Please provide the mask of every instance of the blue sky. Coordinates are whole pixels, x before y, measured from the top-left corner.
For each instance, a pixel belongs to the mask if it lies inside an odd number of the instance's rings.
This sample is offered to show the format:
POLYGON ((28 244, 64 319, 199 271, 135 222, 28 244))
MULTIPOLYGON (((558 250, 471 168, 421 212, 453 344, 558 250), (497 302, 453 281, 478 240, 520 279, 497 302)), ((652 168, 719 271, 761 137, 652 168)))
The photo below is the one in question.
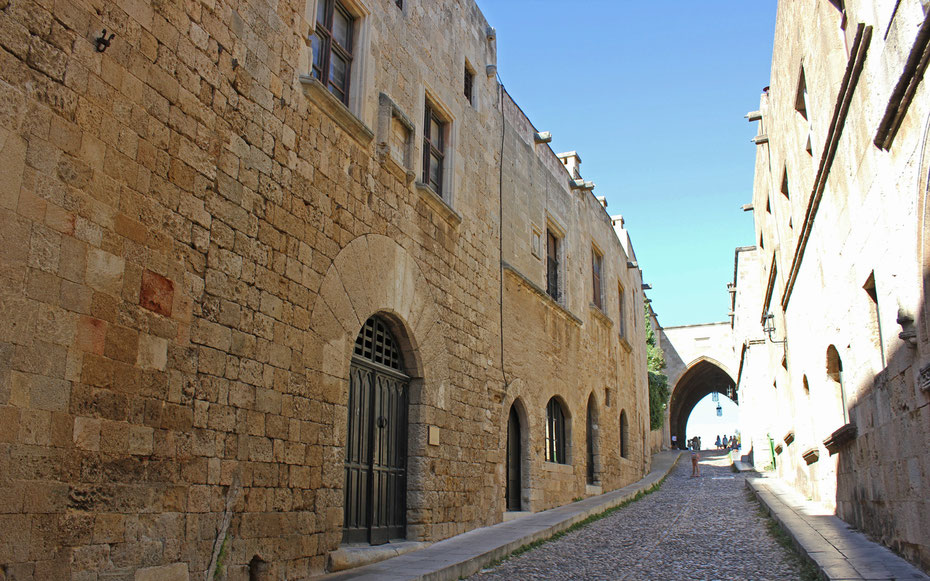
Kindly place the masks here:
POLYGON ((728 302, 726 283, 732 281, 734 247, 753 244, 752 214, 742 212, 740 206, 751 201, 755 146, 750 141, 757 128, 742 116, 757 107, 762 88, 769 84, 776 0, 730 0, 651 2, 624 0, 476 0, 489 22, 497 31, 499 73, 506 88, 540 131, 552 131, 555 152, 577 150, 582 159, 582 176, 596 183, 595 195, 607 197, 609 213, 624 215, 645 280, 654 288, 648 294, 663 326, 727 320, 728 302))

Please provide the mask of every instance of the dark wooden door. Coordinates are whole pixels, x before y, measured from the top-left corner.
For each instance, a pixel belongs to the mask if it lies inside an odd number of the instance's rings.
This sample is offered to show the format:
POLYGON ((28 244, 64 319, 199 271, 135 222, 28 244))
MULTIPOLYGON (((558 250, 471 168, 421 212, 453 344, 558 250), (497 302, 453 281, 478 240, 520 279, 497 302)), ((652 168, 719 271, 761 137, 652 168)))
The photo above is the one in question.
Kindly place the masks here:
POLYGON ((520 420, 515 408, 511 407, 508 424, 506 455, 506 503, 508 511, 518 511, 522 510, 521 496, 522 488, 521 462, 522 458, 521 449, 521 437, 520 420))
POLYGON ((405 537, 406 521, 406 468, 408 377, 399 370, 401 366, 392 338, 380 322, 370 320, 363 329, 350 368, 348 420, 345 467, 344 542, 379 544, 405 537), (358 348, 367 332, 370 345, 373 341, 390 342, 386 346, 371 348, 358 348))

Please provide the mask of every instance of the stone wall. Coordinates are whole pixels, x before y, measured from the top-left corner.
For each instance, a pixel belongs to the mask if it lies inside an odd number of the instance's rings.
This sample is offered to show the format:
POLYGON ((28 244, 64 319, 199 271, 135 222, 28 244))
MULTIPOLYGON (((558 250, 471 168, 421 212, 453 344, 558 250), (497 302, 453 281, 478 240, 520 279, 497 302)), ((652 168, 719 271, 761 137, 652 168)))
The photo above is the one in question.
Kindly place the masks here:
MULTIPOLYGON (((247 579, 250 567, 269 578, 303 578, 325 570, 327 555, 341 545, 349 364, 356 335, 369 316, 381 315, 399 340, 410 385, 406 538, 431 542, 503 519, 503 465, 508 406, 519 395, 530 419, 537 417, 549 392, 562 394, 572 414, 572 463, 566 470, 532 458, 525 498, 534 511, 584 496, 584 404, 593 392, 601 413, 601 485, 605 490, 635 481, 649 465, 643 451, 645 363, 639 308, 631 310, 629 350, 620 347, 610 298, 605 315, 591 311, 582 288, 590 278, 590 258, 581 251, 594 240, 605 253, 608 294, 619 280, 631 290, 641 285, 593 196, 568 190, 568 176, 549 152, 537 158, 509 99, 505 173, 530 170, 553 187, 550 194, 511 178, 500 203, 501 91, 486 66, 496 64, 495 44, 483 16, 471 0, 422 3, 369 0, 345 2, 356 19, 350 98, 346 107, 309 75, 312 56, 307 40, 318 1, 210 0, 186 2, 0 0, 0 307, 0 529, 17 532, 0 538, 0 577, 20 579, 197 579, 216 568, 219 548, 229 578, 247 579), (544 219, 543 207, 559 217, 579 254, 567 262, 568 305, 556 308, 533 293, 542 271, 525 255, 526 221, 544 219), (442 198, 420 183, 423 122, 427 99, 448 124, 442 198), (631 418, 632 459, 617 458, 617 418, 622 407, 631 418), (394 124, 410 126, 406 145, 391 147, 394 124), (501 274, 501 205, 509 270, 501 274), (471 102, 462 87, 466 66, 475 74, 471 102), (104 28, 115 37, 102 53, 94 43, 104 28), (502 370, 501 311, 505 314, 502 370)), ((531 419, 528 440, 538 454, 542 426, 531 419)))
MULTIPOLYGON (((753 359, 745 361, 740 391, 759 408, 745 417, 761 421, 755 431, 772 435, 779 475, 810 497, 836 507, 837 514, 930 571, 930 507, 925 490, 930 479, 930 395, 920 378, 930 359, 926 329, 927 271, 924 210, 926 204, 928 89, 907 63, 924 52, 928 25, 924 4, 915 0, 891 4, 861 0, 845 1, 845 14, 829 3, 811 1, 779 3, 770 89, 762 95, 753 204, 761 267, 756 275, 764 290, 761 300, 745 304, 749 318, 771 312, 776 342, 752 347, 753 359)), ((745 341, 762 335, 759 327, 744 334, 745 341)))
POLYGON ((504 184, 504 329, 505 373, 510 383, 505 404, 515 403, 528 422, 530 437, 529 481, 524 504, 534 511, 555 506, 604 490, 618 488, 641 478, 648 469, 652 451, 643 444, 649 431, 642 302, 640 269, 628 267, 628 256, 602 203, 586 188, 570 188, 569 173, 546 143, 535 143, 536 130, 505 93, 504 184), (554 396, 561 399, 570 418, 568 466, 545 461, 544 440, 547 402, 554 396), (548 226, 560 231, 562 294, 557 300, 547 294, 545 233, 548 226), (596 416, 595 455, 595 486, 586 486, 586 419, 588 405, 592 405, 596 416), (594 305, 594 285, 591 272, 593 247, 603 255, 601 307, 594 305), (627 456, 620 455, 620 414, 627 418, 627 456), (543 247, 534 252, 533 231, 541 235, 543 247), (619 294, 624 293, 622 315, 619 294))

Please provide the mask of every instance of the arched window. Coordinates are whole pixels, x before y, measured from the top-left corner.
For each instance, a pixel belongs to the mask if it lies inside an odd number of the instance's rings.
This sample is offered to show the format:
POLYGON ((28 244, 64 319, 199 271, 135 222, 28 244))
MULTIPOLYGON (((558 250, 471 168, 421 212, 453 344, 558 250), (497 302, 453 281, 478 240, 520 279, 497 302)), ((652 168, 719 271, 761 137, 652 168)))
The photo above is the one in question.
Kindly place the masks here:
POLYGON ((848 413, 846 405, 846 397, 843 379, 843 369, 842 362, 837 350, 834 345, 830 345, 827 350, 826 359, 827 376, 834 385, 835 397, 842 410, 842 420, 844 424, 848 423, 848 413))
POLYGON ((620 416, 620 447, 621 457, 625 458, 629 458, 629 424, 625 410, 622 410, 620 416))
POLYGON ((547 414, 546 433, 546 450, 545 461, 564 464, 568 463, 566 451, 566 421, 563 407, 558 398, 554 397, 549 400, 546 410, 547 414))
POLYGON ((598 413, 596 401, 592 393, 589 397, 587 408, 587 421, 586 440, 587 462, 587 483, 592 485, 596 483, 598 479, 599 466, 598 441, 598 413))

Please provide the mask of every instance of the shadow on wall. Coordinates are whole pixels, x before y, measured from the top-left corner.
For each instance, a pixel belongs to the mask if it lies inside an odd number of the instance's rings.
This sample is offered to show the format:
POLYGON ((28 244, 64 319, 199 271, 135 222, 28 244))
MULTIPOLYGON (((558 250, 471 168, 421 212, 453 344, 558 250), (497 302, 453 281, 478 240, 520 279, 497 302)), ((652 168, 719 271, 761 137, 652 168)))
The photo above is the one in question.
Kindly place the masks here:
MULTIPOLYGON (((930 497, 927 493, 930 477, 927 471, 930 450, 930 391, 922 388, 922 367, 926 367, 928 337, 927 330, 922 327, 918 338, 913 317, 899 317, 900 331, 904 342, 887 354, 884 369, 874 376, 871 384, 847 391, 854 396, 847 400, 848 422, 823 442, 829 448, 833 445, 838 455, 836 475, 836 510, 839 517, 876 538, 926 571, 930 571, 930 497)), ((866 363, 857 362, 841 348, 837 351, 842 364, 848 366, 866 363)), ((919 320, 923 323, 926 297, 924 292, 919 320)), ((832 375, 830 365, 828 349, 828 375, 832 375)))

